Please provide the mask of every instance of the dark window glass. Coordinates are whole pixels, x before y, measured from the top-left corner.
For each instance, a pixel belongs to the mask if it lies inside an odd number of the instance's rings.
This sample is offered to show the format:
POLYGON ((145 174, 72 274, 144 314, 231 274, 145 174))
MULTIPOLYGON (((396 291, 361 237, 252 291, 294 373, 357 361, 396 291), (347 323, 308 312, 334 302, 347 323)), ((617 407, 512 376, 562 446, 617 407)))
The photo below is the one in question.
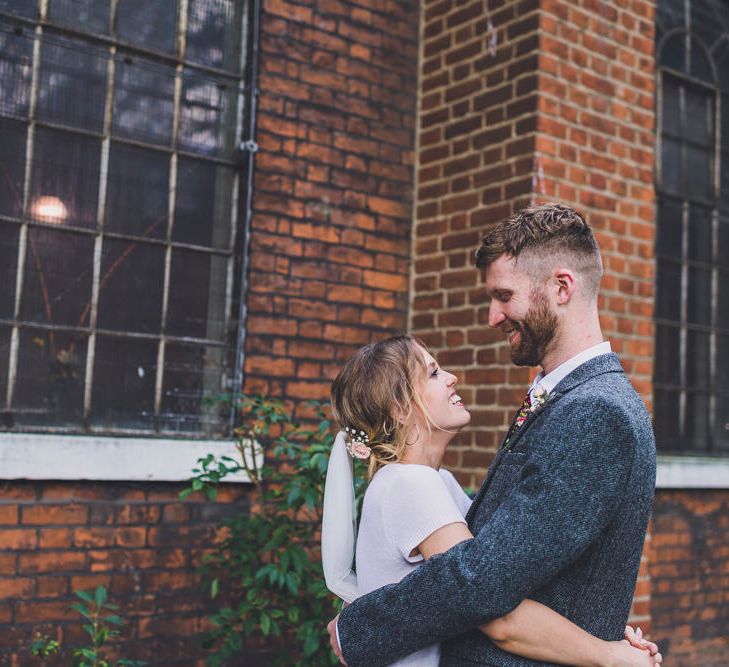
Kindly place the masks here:
POLYGON ((659 260, 657 263, 657 281, 661 288, 657 293, 656 298, 655 314, 657 318, 676 321, 680 321, 681 317, 681 266, 677 263, 659 260))
POLYGON ((0 0, 0 11, 16 15, 30 18, 34 18, 38 16, 39 3, 29 0, 0 0))
POLYGON ((717 390, 724 392, 729 392, 729 334, 717 335, 717 390))
POLYGON ((729 271, 719 271, 717 285, 717 325, 722 329, 729 330, 729 271))
POLYGON ((0 325, 0 401, 5 405, 5 398, 7 394, 7 386, 10 357, 10 343, 12 332, 10 327, 0 325))
POLYGON ((117 33, 121 41, 138 45, 148 48, 172 53, 176 51, 176 38, 177 16, 175 6, 179 3, 172 3, 168 0, 125 0, 119 3, 117 11, 117 33))
POLYGON ((200 430, 220 433, 220 422, 225 413, 223 404, 210 399, 220 394, 225 389, 221 384, 219 369, 225 366, 224 349, 216 347, 176 344, 167 344, 165 351, 165 370, 161 411, 160 414, 161 426, 164 430, 185 432, 200 430))
POLYGON ((678 141, 666 138, 664 138, 661 147, 662 160, 661 158, 662 189, 679 194, 682 180, 682 172, 681 145, 678 141))
POLYGON ((688 188, 688 196, 695 199, 706 200, 712 199, 713 191, 712 181, 713 169, 713 151, 689 145, 684 148, 686 148, 687 165, 686 184, 688 188))
POLYGON ((104 119, 104 102, 106 90, 106 82, 107 54, 78 40, 59 36, 47 37, 42 46, 39 93, 38 94, 38 119, 70 126, 101 132, 104 119))
POLYGON ((712 433, 715 450, 724 454, 729 453, 729 393, 725 393, 717 396, 716 400, 714 429, 712 433))
POLYGON ((662 65, 673 70, 682 71, 686 71, 686 38, 684 34, 680 33, 673 35, 667 39, 661 54, 662 65))
POLYGON ((699 143, 712 149, 714 133, 713 128, 713 114, 714 108, 712 95, 708 95, 703 91, 696 91, 689 88, 685 88, 686 102, 686 115, 685 130, 684 134, 690 141, 699 143))
POLYGON ((680 98, 680 86, 674 78, 669 76, 664 76, 663 81, 662 132, 676 136, 680 136, 681 132, 681 111, 679 102, 680 98))
POLYGON ((225 285, 226 262, 224 258, 206 253, 189 250, 173 249, 170 273, 170 288, 166 331, 172 335, 191 336, 213 340, 222 340, 224 333, 224 312, 218 309, 211 311, 215 304, 224 304, 223 294, 211 293, 211 290, 223 290, 225 285))
POLYGON ((155 390, 158 344, 154 341, 99 335, 96 339, 92 407, 92 423, 97 426, 112 429, 116 427, 150 429, 154 427, 155 401, 155 390))
POLYGON ((174 69, 140 58, 125 57, 117 57, 116 67, 112 131, 116 136, 148 142, 153 144, 170 146, 172 137, 174 80, 174 69))
POLYGON ((160 328, 164 275, 164 247, 159 245, 149 245, 139 242, 106 238, 102 252, 101 275, 99 293, 98 324, 103 329, 149 333, 158 332, 160 328))
POLYGON ((107 193, 106 224, 106 231, 159 239, 166 238, 168 217, 170 155, 164 153, 112 141, 109 158, 109 184, 107 193))
MULTIPOLYGON (((2 288, 0 292, 0 319, 12 319, 14 314, 16 277, 19 231, 19 225, 0 221, 0 284, 2 288)), ((0 403, 3 397, 0 393, 0 403)), ((2 369, 2 363, 0 363, 0 369, 2 369)))
POLYGON ((87 326, 92 286, 92 272, 94 239, 90 236, 59 229, 29 228, 28 236, 20 314, 23 321, 53 325, 87 326))
POLYGON ((83 334, 74 334, 64 331, 51 331, 42 329, 24 328, 20 330, 16 383, 14 390, 12 406, 16 421, 23 425, 50 425, 67 426, 80 424, 83 416, 84 379, 87 341, 83 334))
POLYGON ((676 451, 687 445, 683 441, 680 420, 681 411, 680 406, 680 393, 676 390, 667 390, 656 388, 654 392, 654 409, 655 415, 653 423, 658 446, 664 449, 676 451))
POLYGON ((712 240, 713 236, 712 231, 712 210, 694 205, 690 207, 688 237, 688 249, 687 258, 694 261, 708 263, 712 262, 712 249, 713 245, 712 240))
POLYGON ((189 0, 185 58, 196 63, 236 72, 240 70, 240 42, 237 38, 241 17, 234 3, 229 0, 189 0))
MULTIPOLYGON (((49 0, 48 15, 51 20, 58 23, 68 25, 75 28, 82 26, 84 30, 103 34, 109 34, 110 0, 49 0)), ((128 0, 119 3, 123 6, 128 0)), ((20 0, 26 2, 30 4, 30 0, 20 0)))
POLYGON ((182 157, 178 160, 177 181, 177 192, 172 239, 177 242, 212 247, 218 249, 227 249, 231 248, 230 227, 230 202, 232 183, 231 170, 209 162, 182 157))
POLYGON ((708 389, 710 382, 710 337, 708 333, 688 330, 687 336, 686 382, 689 389, 708 389))
POLYGON ((17 27, 0 18, 0 89, 2 93, 0 97, 0 113, 13 116, 26 117, 28 112, 31 93, 33 46, 33 34, 26 29, 17 27))
POLYGON ((703 47, 695 39, 692 40, 691 55, 691 75, 706 82, 713 83, 714 79, 713 71, 707 54, 703 47))
POLYGON ((683 236, 683 207, 681 202, 664 197, 658 203, 658 218, 660 222, 656 234, 656 252, 660 257, 681 260, 683 256, 682 240, 683 236))
POLYGON ((687 320, 691 323, 709 325, 711 322, 711 274, 708 270, 696 267, 689 267, 688 272, 687 320))
POLYGON ((657 383, 675 385, 679 384, 680 380, 680 329, 677 327, 668 326, 656 324, 656 338, 655 381, 657 383))
POLYGON ((97 216, 101 146, 101 139, 37 126, 35 133, 31 185, 30 217, 37 221, 55 225, 64 224, 92 228, 96 226, 97 216))
POLYGON ((24 175, 25 169, 25 148, 27 139, 26 125, 22 122, 6 118, 0 117, 0 214, 18 218, 22 212, 24 175))

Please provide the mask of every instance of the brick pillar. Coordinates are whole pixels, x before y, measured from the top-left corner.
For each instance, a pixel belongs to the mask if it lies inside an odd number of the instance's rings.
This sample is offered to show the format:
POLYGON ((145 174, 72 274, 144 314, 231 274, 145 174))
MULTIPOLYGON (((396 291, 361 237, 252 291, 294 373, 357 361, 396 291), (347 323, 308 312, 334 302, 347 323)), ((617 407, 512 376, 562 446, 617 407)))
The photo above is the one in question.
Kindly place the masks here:
MULTIPOLYGON (((487 328, 487 299, 471 258, 482 233, 495 222, 533 201, 560 200, 581 210, 593 226, 603 252, 605 272, 600 302, 603 329, 645 402, 650 406, 653 347, 653 253, 654 3, 650 0, 634 0, 620 5, 590 0, 526 0, 514 3, 482 0, 455 7, 451 2, 426 2, 424 9, 413 259, 414 259, 411 328, 428 343, 442 364, 461 378, 459 392, 473 409, 472 425, 448 452, 446 464, 456 471, 462 483, 478 485, 530 378, 528 370, 512 367, 503 335, 487 328)), ((645 557, 640 572, 632 619, 645 628, 650 620, 650 581, 645 557)))

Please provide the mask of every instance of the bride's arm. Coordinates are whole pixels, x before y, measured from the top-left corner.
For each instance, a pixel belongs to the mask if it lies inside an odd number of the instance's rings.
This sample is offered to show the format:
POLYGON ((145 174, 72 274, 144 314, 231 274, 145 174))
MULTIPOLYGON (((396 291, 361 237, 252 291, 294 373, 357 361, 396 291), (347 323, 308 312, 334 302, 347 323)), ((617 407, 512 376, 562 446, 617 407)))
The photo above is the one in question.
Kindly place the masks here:
MULTIPOLYGON (((493 620, 480 627, 493 643, 503 650, 535 660, 584 667, 624 666, 628 667, 651 666, 660 662, 660 653, 653 657, 648 651, 632 647, 625 641, 608 642, 595 637, 546 606, 531 600, 524 600, 519 606, 504 616, 493 620)), ((443 552, 462 541, 473 538, 465 524, 455 523, 444 526, 425 539, 417 548, 426 559, 443 552)))

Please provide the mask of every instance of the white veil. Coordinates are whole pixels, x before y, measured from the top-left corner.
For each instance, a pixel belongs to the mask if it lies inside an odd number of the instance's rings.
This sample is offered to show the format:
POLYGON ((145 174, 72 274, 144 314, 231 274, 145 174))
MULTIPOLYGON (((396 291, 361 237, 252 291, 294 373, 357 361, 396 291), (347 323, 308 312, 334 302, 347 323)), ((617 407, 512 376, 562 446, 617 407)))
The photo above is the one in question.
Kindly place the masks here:
POLYGON ((327 588, 346 602, 352 602, 357 596, 357 582, 356 575, 352 569, 355 555, 356 529, 355 498, 353 476, 353 462, 345 447, 345 433, 340 430, 335 440, 329 460, 324 491, 323 516, 321 535, 321 549, 323 569, 327 588))

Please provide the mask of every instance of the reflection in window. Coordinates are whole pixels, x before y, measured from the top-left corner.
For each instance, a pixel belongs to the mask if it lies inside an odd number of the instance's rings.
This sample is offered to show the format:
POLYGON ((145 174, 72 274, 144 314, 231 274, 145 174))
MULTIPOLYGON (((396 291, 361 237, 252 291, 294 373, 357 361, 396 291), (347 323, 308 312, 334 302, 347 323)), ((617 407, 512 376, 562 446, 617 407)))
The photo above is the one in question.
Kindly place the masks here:
POLYGON ((657 7, 657 31, 659 155, 657 174, 656 285, 655 315, 656 325, 654 380, 654 422, 659 449, 670 453, 729 453, 729 231, 729 105, 729 5, 719 0, 659 0, 657 7))
POLYGON ((241 53, 245 45, 249 0, 128 0, 112 3, 89 0, 49 0, 43 3, 0 0, 0 282, 0 390, 5 428, 82 432, 221 437, 230 432, 230 415, 205 399, 229 391, 236 334, 232 292, 243 243, 236 239, 240 202, 245 201, 236 150, 244 108, 241 53))

